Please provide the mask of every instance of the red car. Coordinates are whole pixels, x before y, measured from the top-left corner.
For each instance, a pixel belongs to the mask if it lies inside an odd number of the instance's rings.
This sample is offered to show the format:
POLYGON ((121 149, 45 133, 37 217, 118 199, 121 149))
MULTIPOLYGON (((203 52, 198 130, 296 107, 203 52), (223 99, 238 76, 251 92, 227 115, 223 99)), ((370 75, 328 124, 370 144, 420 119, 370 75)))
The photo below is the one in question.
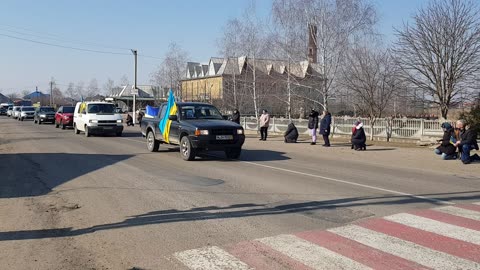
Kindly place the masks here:
POLYGON ((57 129, 60 125, 64 130, 67 127, 72 127, 73 125, 74 107, 72 106, 61 106, 57 111, 55 115, 55 126, 57 129))

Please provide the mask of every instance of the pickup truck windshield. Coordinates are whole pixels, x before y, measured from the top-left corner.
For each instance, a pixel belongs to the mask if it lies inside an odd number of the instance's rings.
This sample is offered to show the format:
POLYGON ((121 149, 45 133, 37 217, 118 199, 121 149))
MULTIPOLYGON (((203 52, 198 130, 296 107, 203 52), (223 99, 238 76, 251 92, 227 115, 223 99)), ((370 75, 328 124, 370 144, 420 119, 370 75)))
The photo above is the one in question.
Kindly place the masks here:
POLYGON ((39 112, 54 112, 54 108, 50 107, 41 107, 43 108, 39 108, 39 112))
POLYGON ((115 113, 115 106, 112 104, 89 104, 88 107, 87 112, 93 114, 111 114, 115 113))
POLYGON ((221 114, 214 106, 204 105, 194 105, 190 106, 182 106, 181 109, 181 119, 187 120, 192 119, 217 119, 222 120, 223 118, 221 114))

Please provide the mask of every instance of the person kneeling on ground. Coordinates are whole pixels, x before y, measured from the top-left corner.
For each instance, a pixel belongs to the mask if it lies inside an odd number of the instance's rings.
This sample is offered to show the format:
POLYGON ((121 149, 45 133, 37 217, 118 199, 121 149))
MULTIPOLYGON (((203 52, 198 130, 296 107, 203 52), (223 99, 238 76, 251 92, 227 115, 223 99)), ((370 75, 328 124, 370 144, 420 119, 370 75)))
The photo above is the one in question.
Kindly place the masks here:
POLYGON ((286 131, 284 135, 285 141, 285 143, 296 143, 299 135, 298 131, 296 127, 293 123, 290 123, 288 126, 286 131))
POLYGON ((129 114, 127 114, 126 122, 127 126, 134 126, 133 119, 131 115, 129 114))
POLYGON ((351 136, 352 149, 357 150, 355 151, 362 150, 366 150, 366 136, 365 132, 363 128, 363 123, 359 121, 357 121, 352 129, 352 138, 351 136))
POLYGON ((438 141, 442 143, 434 150, 435 154, 440 155, 441 155, 443 160, 455 159, 457 158, 456 151, 456 146, 455 148, 454 144, 456 141, 454 130, 450 123, 445 122, 441 126, 444 132, 442 140, 438 141))
POLYGON ((480 161, 480 157, 477 154, 470 156, 470 152, 473 148, 478 150, 478 145, 476 141, 477 137, 477 134, 475 130, 467 127, 467 124, 465 120, 461 119, 456 122, 456 126, 460 131, 460 140, 456 142, 454 146, 459 148, 459 152, 461 153, 461 159, 464 164, 468 164, 474 161, 480 161))

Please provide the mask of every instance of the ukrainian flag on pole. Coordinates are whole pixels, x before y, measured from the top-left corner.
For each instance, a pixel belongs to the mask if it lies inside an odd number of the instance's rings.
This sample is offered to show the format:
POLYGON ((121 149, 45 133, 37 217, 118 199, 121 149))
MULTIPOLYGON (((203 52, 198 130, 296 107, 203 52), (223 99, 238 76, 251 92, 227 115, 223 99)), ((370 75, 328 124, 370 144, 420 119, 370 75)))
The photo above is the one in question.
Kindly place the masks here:
POLYGON ((166 143, 169 143, 169 136, 170 126, 172 121, 168 119, 170 115, 176 115, 177 111, 177 107, 175 101, 174 93, 173 93, 172 89, 170 89, 168 99, 166 112, 163 118, 163 119, 160 120, 159 124, 159 128, 166 143))

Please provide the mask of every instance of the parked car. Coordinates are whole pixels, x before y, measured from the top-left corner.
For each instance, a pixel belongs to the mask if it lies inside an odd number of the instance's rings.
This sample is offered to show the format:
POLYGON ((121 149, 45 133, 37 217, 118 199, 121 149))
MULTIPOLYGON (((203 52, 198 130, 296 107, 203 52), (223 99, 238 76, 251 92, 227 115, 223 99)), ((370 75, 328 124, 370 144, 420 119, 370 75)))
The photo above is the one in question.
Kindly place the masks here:
POLYGON ((73 127, 74 109, 76 108, 72 106, 63 106, 59 108, 55 114, 55 128, 58 128, 60 125, 63 130, 67 127, 73 127))
POLYGON ((34 124, 38 123, 39 125, 43 123, 54 123, 55 119, 55 111, 53 107, 39 107, 35 110, 34 119, 34 124))
POLYGON ((7 115, 8 117, 12 117, 13 110, 13 106, 9 106, 7 110, 7 115))
POLYGON ((1 107, 0 110, 0 115, 7 115, 7 108, 3 107, 1 107))
POLYGON ((19 117, 20 113, 21 106, 13 106, 12 112, 12 116, 15 120, 16 119, 19 117))
POLYGON ((159 128, 159 124, 167 112, 167 104, 165 103, 159 109, 158 115, 152 118, 143 118, 141 124, 142 135, 147 138, 147 149, 152 152, 158 151, 160 143, 176 145, 180 145, 180 153, 182 158, 189 161, 194 159, 197 153, 204 151, 224 151, 228 158, 235 159, 240 156, 245 137, 243 127, 231 121, 226 121, 216 107, 208 104, 200 103, 176 103, 177 109, 177 114, 167 116, 171 123, 168 138, 165 138, 159 128))
POLYGON ((115 108, 114 104, 106 102, 78 102, 75 107, 73 124, 75 132, 75 134, 79 134, 82 130, 87 138, 92 134, 105 134, 112 133, 117 135, 115 136, 121 136, 123 131, 123 119, 121 115, 115 112, 115 108))
POLYGON ((20 109, 18 118, 16 118, 20 121, 24 121, 26 119, 33 119, 34 117, 35 112, 35 108, 31 106, 22 106, 20 109))

